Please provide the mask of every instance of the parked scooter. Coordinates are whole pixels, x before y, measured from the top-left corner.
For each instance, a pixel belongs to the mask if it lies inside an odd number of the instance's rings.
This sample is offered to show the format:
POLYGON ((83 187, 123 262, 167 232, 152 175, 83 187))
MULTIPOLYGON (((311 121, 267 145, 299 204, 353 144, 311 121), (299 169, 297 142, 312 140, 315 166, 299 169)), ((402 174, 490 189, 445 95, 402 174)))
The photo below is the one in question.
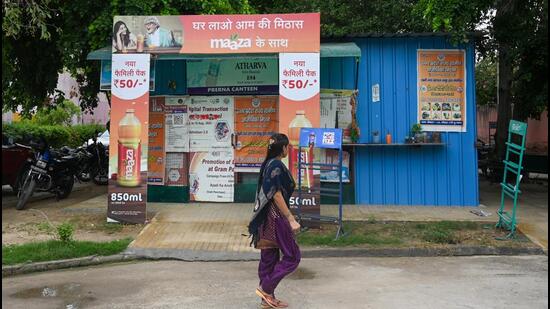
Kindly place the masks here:
POLYGON ((83 156, 77 153, 66 155, 58 151, 51 149, 45 140, 41 139, 38 143, 32 141, 30 146, 35 150, 35 157, 29 160, 30 168, 20 189, 18 196, 18 201, 16 207, 17 210, 22 210, 34 192, 49 192, 55 194, 57 199, 63 199, 68 197, 71 192, 74 185, 75 177, 79 171, 79 167, 84 159, 83 156))

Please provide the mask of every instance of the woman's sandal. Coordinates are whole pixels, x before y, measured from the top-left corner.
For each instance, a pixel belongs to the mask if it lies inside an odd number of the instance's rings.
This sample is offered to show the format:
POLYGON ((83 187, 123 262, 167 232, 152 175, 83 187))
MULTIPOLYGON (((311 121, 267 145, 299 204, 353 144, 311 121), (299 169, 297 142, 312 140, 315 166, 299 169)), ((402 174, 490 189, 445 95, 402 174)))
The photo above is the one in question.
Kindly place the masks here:
MULTIPOLYGON (((276 299, 275 300, 277 303, 277 308, 287 308, 288 306, 288 304, 280 300, 276 299)), ((261 308, 263 309, 267 309, 272 308, 269 304, 267 304, 262 298, 261 304, 261 308)))
POLYGON ((255 291, 258 296, 262 298, 262 308, 264 308, 264 307, 264 303, 269 307, 265 307, 266 308, 281 308, 279 307, 278 306, 278 300, 277 300, 272 296, 266 293, 260 289, 259 288, 255 291))

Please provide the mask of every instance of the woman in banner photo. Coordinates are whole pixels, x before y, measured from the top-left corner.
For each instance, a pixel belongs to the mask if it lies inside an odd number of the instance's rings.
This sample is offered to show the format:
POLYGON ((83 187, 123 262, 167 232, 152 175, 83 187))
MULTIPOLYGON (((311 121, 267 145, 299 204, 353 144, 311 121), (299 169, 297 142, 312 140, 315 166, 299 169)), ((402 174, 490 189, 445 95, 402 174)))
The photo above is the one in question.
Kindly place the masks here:
POLYGON ((301 254, 294 234, 300 230, 300 225, 291 213, 289 207, 289 200, 294 191, 296 184, 290 172, 281 160, 288 155, 289 139, 285 134, 275 134, 270 139, 266 157, 261 167, 254 212, 248 227, 252 240, 251 245, 262 251, 258 271, 260 282, 259 286, 256 290, 256 294, 262 298, 262 308, 286 308, 288 304, 276 298, 274 294, 274 290, 283 278, 297 269, 301 258, 301 254), (283 255, 281 260, 280 253, 283 255))
POLYGON ((128 49, 135 49, 137 45, 137 39, 135 35, 130 32, 126 24, 122 21, 118 21, 114 24, 113 31, 113 48, 118 52, 122 52, 128 49))

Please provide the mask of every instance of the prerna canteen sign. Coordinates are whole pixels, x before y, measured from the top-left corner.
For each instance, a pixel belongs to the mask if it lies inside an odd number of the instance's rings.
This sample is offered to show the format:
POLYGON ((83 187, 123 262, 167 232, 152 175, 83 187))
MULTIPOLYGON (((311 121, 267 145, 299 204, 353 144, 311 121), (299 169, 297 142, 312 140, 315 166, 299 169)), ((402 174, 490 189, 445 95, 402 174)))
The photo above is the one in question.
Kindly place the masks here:
POLYGON ((258 94, 278 94, 278 63, 277 59, 251 58, 241 59, 214 59, 188 60, 186 65, 188 93, 192 95, 203 95, 226 94, 235 95, 258 94))
POLYGON ((426 50, 420 49, 417 51, 418 75, 418 110, 417 108, 418 121, 426 131, 459 132, 466 132, 466 108, 465 95, 466 93, 465 54, 464 50, 426 50))

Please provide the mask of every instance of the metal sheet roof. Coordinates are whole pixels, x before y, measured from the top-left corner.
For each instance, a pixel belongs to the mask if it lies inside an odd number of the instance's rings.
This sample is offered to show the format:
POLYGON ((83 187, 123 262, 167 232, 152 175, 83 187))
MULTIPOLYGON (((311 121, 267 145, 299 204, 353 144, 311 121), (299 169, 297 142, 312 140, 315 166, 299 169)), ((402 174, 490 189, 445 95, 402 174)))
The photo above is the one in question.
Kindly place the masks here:
MULTIPOLYGON (((273 53, 265 54, 260 53, 248 54, 222 54, 224 55, 216 54, 175 54, 155 54, 154 57, 157 60, 183 60, 187 59, 232 58, 278 58, 278 54, 273 53)), ((321 43, 320 57, 361 57, 361 50, 354 42, 345 42, 341 43, 321 43)), ((109 46, 90 52, 87 57, 87 60, 111 60, 112 50, 110 46, 109 46)))

